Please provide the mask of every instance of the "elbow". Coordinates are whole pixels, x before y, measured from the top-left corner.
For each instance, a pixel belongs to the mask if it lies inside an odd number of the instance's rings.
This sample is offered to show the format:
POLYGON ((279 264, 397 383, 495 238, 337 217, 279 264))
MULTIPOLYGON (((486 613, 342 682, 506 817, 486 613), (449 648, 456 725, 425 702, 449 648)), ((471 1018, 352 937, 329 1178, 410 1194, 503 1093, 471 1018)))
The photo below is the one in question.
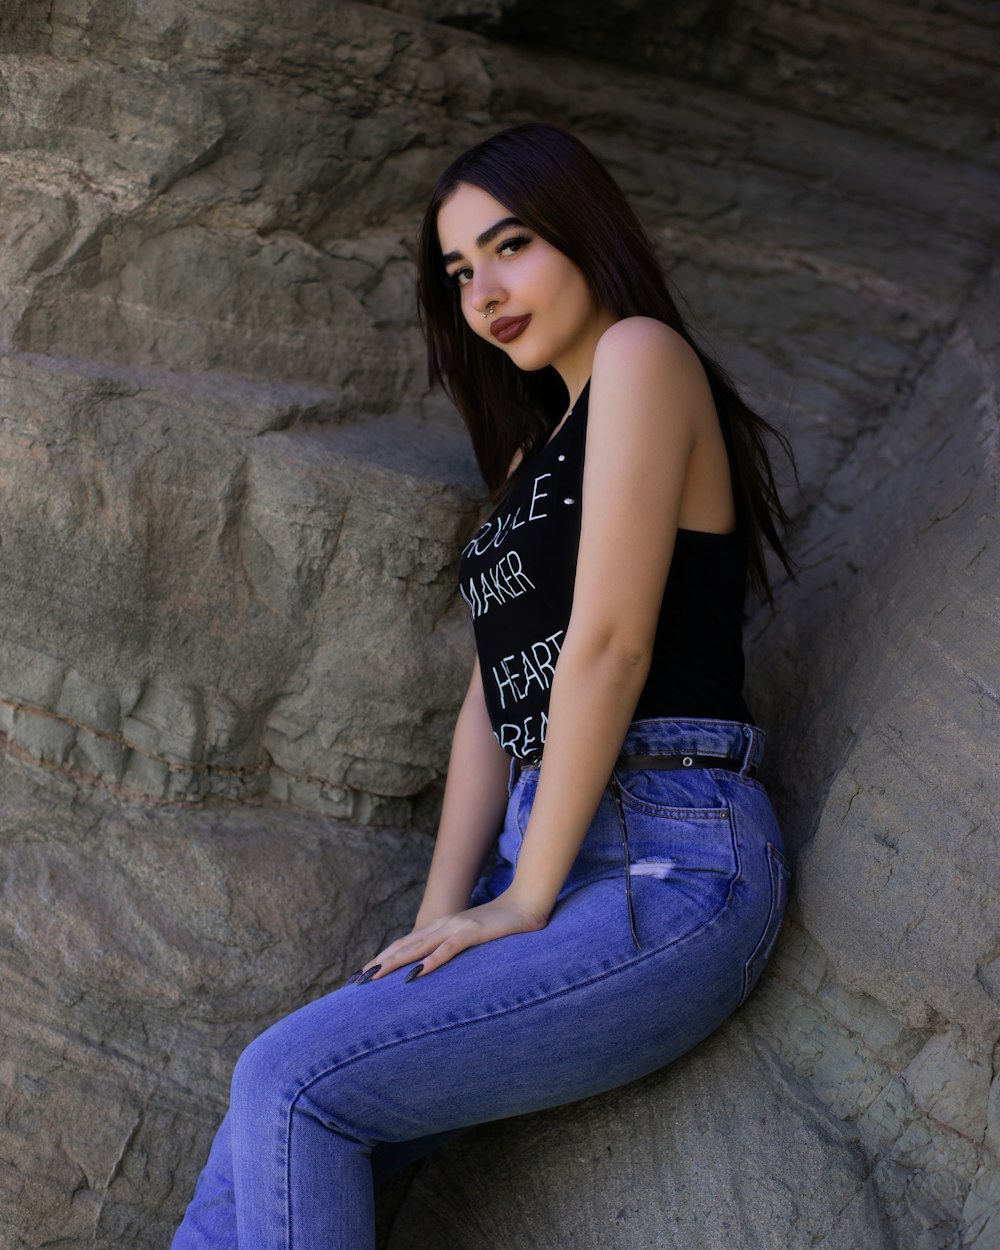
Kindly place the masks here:
POLYGON ((603 671, 615 680, 628 684, 635 683, 641 687, 649 672, 653 656, 652 639, 638 636, 630 631, 612 628, 604 631, 589 632, 575 639, 567 637, 565 649, 573 649, 585 667, 603 671))
POLYGON ((608 651, 611 662, 615 664, 625 678, 634 678, 640 685, 644 682, 650 670, 653 655, 652 645, 636 640, 624 638, 608 643, 608 651))

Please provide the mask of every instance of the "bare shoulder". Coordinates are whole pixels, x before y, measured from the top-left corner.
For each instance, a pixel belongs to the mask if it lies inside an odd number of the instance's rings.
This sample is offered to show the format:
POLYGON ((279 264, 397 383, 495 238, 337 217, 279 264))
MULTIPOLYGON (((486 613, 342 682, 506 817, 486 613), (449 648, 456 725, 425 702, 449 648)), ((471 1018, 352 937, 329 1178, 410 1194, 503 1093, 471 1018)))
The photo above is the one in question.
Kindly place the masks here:
POLYGON ((679 333, 663 322, 647 316, 631 316, 618 321, 606 330, 599 340, 595 357, 595 368, 599 360, 603 366, 613 368, 620 362, 632 365, 647 363, 652 366, 661 363, 673 368, 688 366, 700 370, 701 366, 695 351, 679 333))
POLYGON ((615 397, 615 407, 620 409, 621 399, 626 394, 640 402, 655 397, 671 409, 710 413, 714 411, 707 377, 696 351, 679 333, 661 321, 646 316, 632 316, 616 322, 600 337, 594 359, 592 389, 597 397, 615 397))

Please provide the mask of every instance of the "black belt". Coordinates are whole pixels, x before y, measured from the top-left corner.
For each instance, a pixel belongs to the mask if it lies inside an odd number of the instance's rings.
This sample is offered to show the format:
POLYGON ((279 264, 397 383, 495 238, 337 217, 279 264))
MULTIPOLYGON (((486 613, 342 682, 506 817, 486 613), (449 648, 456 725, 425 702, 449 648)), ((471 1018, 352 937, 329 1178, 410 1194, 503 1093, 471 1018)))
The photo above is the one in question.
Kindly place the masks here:
MULTIPOLYGON (((647 755, 622 755, 617 758, 615 770, 684 770, 694 768, 712 769, 717 768, 738 772, 743 771, 743 758, 739 758, 692 754, 676 755, 651 754, 647 755)), ((746 775, 755 776, 757 766, 753 765, 746 770, 746 775)))
MULTIPOLYGON (((716 768, 737 772, 743 771, 743 758, 691 754, 676 755, 656 754, 642 754, 640 755, 619 755, 614 766, 614 770, 647 770, 651 771, 668 770, 685 770, 693 768, 711 769, 716 768)), ((515 759, 516 776, 526 767, 536 768, 541 766, 542 756, 540 754, 524 759, 515 759)), ((752 777, 756 775, 756 765, 751 765, 744 774, 752 777)))

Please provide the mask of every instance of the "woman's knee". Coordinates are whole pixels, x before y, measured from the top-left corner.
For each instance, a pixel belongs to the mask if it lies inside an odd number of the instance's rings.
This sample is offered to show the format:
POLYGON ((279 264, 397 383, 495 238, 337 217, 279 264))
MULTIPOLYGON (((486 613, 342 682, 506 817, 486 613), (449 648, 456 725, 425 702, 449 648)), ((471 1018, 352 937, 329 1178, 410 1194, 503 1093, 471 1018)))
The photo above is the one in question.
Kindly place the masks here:
POLYGON ((231 1087, 232 1106, 238 1115, 242 1109, 253 1115, 265 1102, 282 1101, 293 1102, 321 1076, 327 1086, 335 1076, 342 1059, 356 1050, 356 1021, 334 994, 308 1004, 278 1020, 251 1042, 238 1058, 233 1071, 231 1087))
POLYGON ((270 1027, 253 1040, 241 1053, 234 1066, 231 1083, 231 1106, 238 1115, 242 1109, 252 1111, 263 1103, 286 1092, 302 1078, 295 1070, 298 1062, 297 1048, 289 1044, 289 1016, 270 1027))
POLYGON ((230 1111, 236 1136, 245 1143, 258 1126, 277 1116, 283 1124, 290 1114, 298 1113, 359 1142, 371 1144, 365 1129, 378 1102, 365 1081, 351 1080, 357 1065, 343 1062, 344 1055, 324 1029, 315 1026, 324 1022, 307 1009, 302 1009, 272 1025, 249 1044, 237 1060, 232 1073, 230 1111))

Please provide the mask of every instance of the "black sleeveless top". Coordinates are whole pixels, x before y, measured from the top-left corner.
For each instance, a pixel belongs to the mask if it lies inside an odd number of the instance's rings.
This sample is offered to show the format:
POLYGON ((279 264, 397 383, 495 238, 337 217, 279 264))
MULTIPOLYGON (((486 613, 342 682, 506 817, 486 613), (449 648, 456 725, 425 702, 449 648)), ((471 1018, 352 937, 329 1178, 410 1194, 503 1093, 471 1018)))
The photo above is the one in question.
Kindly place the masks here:
MULTIPOLYGON (((516 758, 536 757, 544 745, 551 681, 571 612, 580 533, 583 472, 589 390, 589 380, 569 416, 548 442, 534 447, 520 464, 510 492, 463 549, 460 567, 461 591, 473 621, 486 702, 494 733, 503 749, 516 758)), ((741 628, 747 569, 740 532, 724 535, 679 529, 655 635, 651 668, 632 719, 659 717, 752 720, 742 697, 744 665, 741 628)))

